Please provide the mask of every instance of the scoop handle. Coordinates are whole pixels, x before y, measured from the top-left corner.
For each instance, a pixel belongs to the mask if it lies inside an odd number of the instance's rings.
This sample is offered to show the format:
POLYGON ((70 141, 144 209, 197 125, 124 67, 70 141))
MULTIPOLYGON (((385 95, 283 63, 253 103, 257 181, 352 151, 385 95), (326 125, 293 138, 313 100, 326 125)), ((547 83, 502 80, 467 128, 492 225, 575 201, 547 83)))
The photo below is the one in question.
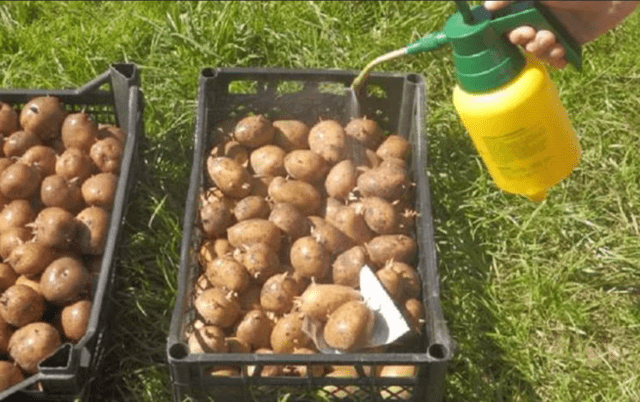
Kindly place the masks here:
POLYGON ((528 25, 538 30, 544 29, 554 33, 557 41, 565 48, 565 59, 579 71, 581 68, 581 47, 566 29, 546 7, 536 1, 516 1, 502 9, 489 13, 491 20, 491 25, 497 32, 501 34, 523 25, 528 25))

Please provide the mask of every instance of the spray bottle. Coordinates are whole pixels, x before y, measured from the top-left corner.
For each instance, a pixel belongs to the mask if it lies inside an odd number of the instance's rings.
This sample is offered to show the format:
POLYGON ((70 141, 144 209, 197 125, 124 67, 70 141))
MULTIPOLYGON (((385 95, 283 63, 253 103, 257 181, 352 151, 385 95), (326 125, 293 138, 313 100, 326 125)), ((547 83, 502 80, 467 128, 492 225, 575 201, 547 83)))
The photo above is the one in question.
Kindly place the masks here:
POLYGON ((376 64, 404 55, 434 50, 448 44, 453 46, 457 84, 453 91, 453 103, 480 156, 497 186, 506 192, 524 195, 536 202, 544 201, 549 188, 566 178, 579 163, 581 154, 579 142, 566 111, 560 101, 558 92, 543 64, 532 55, 525 55, 502 34, 523 24, 552 31, 565 50, 565 59, 579 71, 581 62, 580 47, 551 13, 538 3, 533 1, 515 2, 500 11, 492 13, 480 6, 472 8, 464 1, 455 1, 459 11, 448 19, 442 31, 433 33, 403 48, 379 57, 369 64, 353 82, 352 87, 356 92, 376 64))

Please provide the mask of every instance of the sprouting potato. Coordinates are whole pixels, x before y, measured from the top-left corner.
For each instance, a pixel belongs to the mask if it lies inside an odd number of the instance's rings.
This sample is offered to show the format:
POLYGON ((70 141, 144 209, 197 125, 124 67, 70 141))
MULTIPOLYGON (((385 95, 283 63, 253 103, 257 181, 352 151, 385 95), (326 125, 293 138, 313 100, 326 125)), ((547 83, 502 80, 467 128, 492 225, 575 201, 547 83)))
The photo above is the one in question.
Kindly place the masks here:
POLYGON ((325 181, 325 188, 329 196, 339 200, 343 200, 347 198, 356 185, 358 175, 355 164, 351 160, 347 159, 340 162, 333 166, 333 167, 328 174, 325 181))
POLYGON ((207 170, 210 178, 221 191, 226 195, 236 198, 242 198, 250 194, 251 190, 251 177, 246 169, 233 159, 226 157, 210 157, 207 161, 207 170))
POLYGON ((325 120, 318 123, 311 128, 308 138, 309 146, 310 150, 321 156, 331 165, 333 165, 346 158, 346 134, 344 129, 340 123, 334 120, 325 120))
POLYGON ((298 180, 287 180, 279 175, 272 180, 268 187, 268 193, 272 200, 277 203, 289 203, 298 209, 302 214, 307 215, 314 214, 319 210, 321 203, 321 196, 317 189, 312 185, 306 182, 298 180))
POLYGON ((350 301, 343 304, 330 314, 326 323, 323 329, 323 337, 328 346, 343 351, 351 351, 366 345, 366 342, 371 338, 375 321, 375 316, 372 310, 368 308, 364 302, 360 301, 350 301))
POLYGON ((375 149, 379 145, 383 138, 384 133, 375 120, 365 118, 356 118, 350 121, 345 127, 345 133, 363 144, 367 149, 375 149))
POLYGON ((409 142, 404 138, 398 135, 389 135, 376 150, 376 153, 380 158, 385 159, 391 157, 406 160, 411 150, 411 146, 409 142))
POLYGON ((319 182, 323 180, 328 171, 328 167, 326 161, 319 155, 309 150, 294 150, 287 154, 284 159, 284 166, 288 174, 295 179, 311 183, 319 182))
POLYGON ((284 150, 274 145, 264 145, 252 151, 250 155, 250 165, 256 175, 261 176, 274 176, 283 175, 286 173, 284 163, 285 156, 286 154, 284 150))

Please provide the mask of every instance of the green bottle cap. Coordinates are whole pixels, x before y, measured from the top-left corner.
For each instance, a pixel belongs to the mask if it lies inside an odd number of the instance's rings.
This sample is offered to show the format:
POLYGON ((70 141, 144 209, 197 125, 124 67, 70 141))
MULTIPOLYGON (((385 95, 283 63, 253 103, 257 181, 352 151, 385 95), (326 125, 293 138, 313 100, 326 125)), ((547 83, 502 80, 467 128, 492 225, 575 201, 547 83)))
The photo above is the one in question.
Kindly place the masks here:
POLYGON ((476 7, 473 11, 473 19, 467 18, 469 22, 465 21, 465 15, 461 12, 452 15, 445 24, 443 31, 453 47, 454 53, 455 73, 460 87, 469 92, 485 92, 501 86, 509 82, 521 72, 525 65, 525 57, 518 48, 503 37, 492 27, 489 13, 482 7, 476 7))
POLYGON ((455 73, 460 87, 469 92, 478 93, 492 90, 509 82, 517 76, 525 66, 526 60, 521 50, 510 42, 504 33, 518 26, 529 25, 539 29, 548 29, 554 33, 558 41, 565 49, 565 58, 579 70, 581 61, 580 47, 566 31, 553 15, 540 5, 531 1, 517 2, 493 14, 480 5, 470 9, 466 1, 455 1, 459 11, 448 19, 442 32, 433 33, 408 46, 407 53, 412 54, 435 49, 449 43, 453 46, 454 53, 455 73))

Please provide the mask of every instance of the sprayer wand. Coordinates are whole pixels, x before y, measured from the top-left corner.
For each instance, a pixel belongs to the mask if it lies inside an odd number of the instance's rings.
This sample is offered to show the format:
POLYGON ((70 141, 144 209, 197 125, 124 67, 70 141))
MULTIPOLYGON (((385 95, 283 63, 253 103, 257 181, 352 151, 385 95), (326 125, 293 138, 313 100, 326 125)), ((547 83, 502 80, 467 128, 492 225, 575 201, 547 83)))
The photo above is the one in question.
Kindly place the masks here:
POLYGON ((354 80, 350 88, 355 91, 361 86, 375 67, 387 61, 411 54, 434 50, 447 44, 449 41, 443 32, 436 32, 422 38, 418 41, 405 47, 390 52, 378 57, 368 64, 354 80))
POLYGON ((466 60, 469 54, 480 52, 477 48, 482 48, 487 37, 483 34, 489 29, 498 36, 522 24, 527 24, 539 29, 544 29, 552 31, 560 44, 564 47, 566 52, 565 57, 576 69, 580 71, 581 57, 580 45, 570 36, 566 30, 546 8, 537 2, 531 1, 524 1, 514 2, 500 11, 492 13, 482 7, 470 8, 466 1, 454 1, 459 11, 450 18, 442 31, 432 33, 405 47, 387 53, 371 61, 354 80, 351 86, 352 90, 357 91, 363 84, 373 69, 382 63, 406 55, 434 50, 451 43, 455 51, 462 56, 461 63, 470 63, 481 67, 485 64, 491 64, 491 60, 485 61, 479 56, 476 61, 466 60))

